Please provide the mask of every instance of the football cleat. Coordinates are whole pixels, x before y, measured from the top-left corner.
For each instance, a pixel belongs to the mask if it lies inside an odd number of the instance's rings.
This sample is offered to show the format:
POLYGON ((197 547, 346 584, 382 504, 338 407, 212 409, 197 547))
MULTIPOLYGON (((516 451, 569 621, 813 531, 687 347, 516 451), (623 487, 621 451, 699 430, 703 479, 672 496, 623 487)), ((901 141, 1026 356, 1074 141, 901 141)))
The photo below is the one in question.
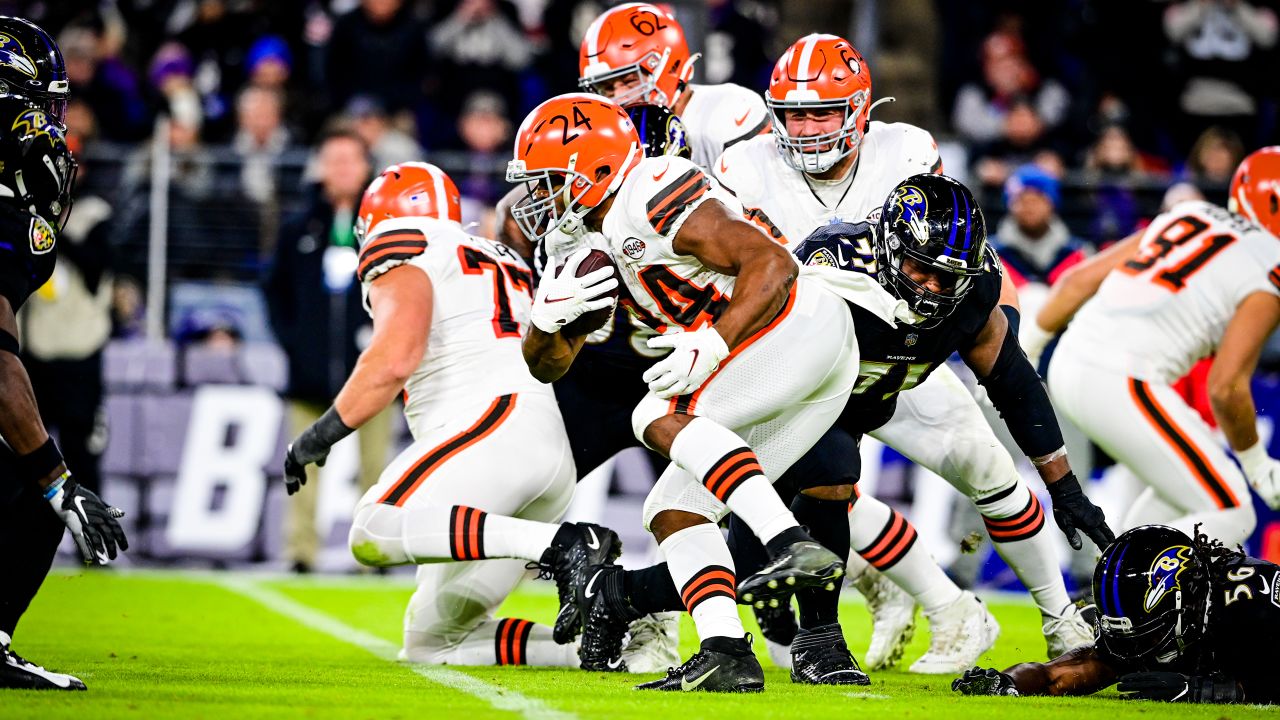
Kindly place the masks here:
POLYGON ((668 669, 666 677, 636 686, 637 690, 728 692, 761 692, 764 688, 764 676, 762 667, 751 649, 750 635, 738 639, 715 637, 703 641, 701 649, 682 665, 668 669))
POLYGON ((791 645, 792 663, 791 678, 794 683, 818 685, 870 685, 870 678, 860 668, 848 648, 838 622, 812 629, 800 629, 791 645))
POLYGON ((1042 611, 1043 624, 1042 628, 1046 641, 1049 660, 1057 658, 1078 647, 1095 644, 1095 636, 1093 626, 1085 619, 1083 611, 1074 604, 1068 604, 1058 616, 1042 611))
POLYGON ((565 523, 539 562, 532 566, 540 571, 539 579, 553 579, 557 585, 560 607, 553 629, 553 640, 559 644, 568 644, 578 636, 582 627, 582 614, 577 602, 578 589, 584 587, 588 579, 588 569, 593 566, 610 563, 621 554, 621 540, 615 532, 602 526, 588 523, 565 523))
POLYGON ((763 608, 753 608, 756 621, 765 640, 769 657, 775 666, 785 669, 791 669, 792 663, 791 644, 799 630, 790 598, 781 598, 776 607, 767 605, 763 608))
POLYGON ((957 600, 947 605, 929 618, 931 637, 930 647, 926 653, 910 666, 909 672, 925 674, 958 674, 974 666, 979 657, 993 646, 1000 633, 1000 628, 996 620, 982 602, 971 592, 965 590, 957 600))
POLYGON ((900 661, 908 644, 913 637, 916 625, 916 605, 913 599, 886 576, 873 568, 868 568, 854 580, 853 585, 864 597, 873 622, 873 630, 869 647, 864 657, 868 670, 880 670, 895 667, 900 661))
POLYGON ((824 546, 812 541, 799 541, 788 546, 759 571, 741 581, 738 586, 739 603, 752 605, 758 609, 781 606, 781 599, 788 597, 797 590, 810 587, 818 587, 834 590, 835 581, 844 575, 844 562, 824 546))
POLYGON ((665 612, 646 615, 630 624, 629 637, 622 651, 622 658, 628 671, 632 673, 658 673, 679 663, 679 625, 681 612, 665 612))
POLYGON ((576 603, 582 610, 585 616, 583 636, 578 649, 581 669, 608 672, 626 672, 628 667, 622 657, 623 644, 631 624, 641 618, 640 613, 634 610, 626 598, 623 589, 623 568, 613 565, 598 565, 589 567, 587 583, 574 589, 577 593, 576 603))
POLYGON ((85 690, 86 686, 82 681, 71 675, 53 672, 26 660, 11 650, 7 644, 0 644, 0 689, 61 690, 85 690))

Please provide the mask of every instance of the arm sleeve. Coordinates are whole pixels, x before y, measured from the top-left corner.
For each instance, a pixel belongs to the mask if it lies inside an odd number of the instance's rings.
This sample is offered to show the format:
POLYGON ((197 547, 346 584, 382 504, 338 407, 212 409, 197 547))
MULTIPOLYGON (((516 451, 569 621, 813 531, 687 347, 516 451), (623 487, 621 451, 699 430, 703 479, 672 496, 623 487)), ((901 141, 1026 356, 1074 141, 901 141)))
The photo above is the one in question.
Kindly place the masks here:
POLYGON ((1014 333, 1006 331, 1000 352, 990 374, 978 380, 986 390, 991 401, 1006 423, 1012 436, 1024 454, 1031 458, 1041 457, 1053 453, 1063 446, 1062 434, 1046 390, 1035 370, 1019 346, 1014 333))

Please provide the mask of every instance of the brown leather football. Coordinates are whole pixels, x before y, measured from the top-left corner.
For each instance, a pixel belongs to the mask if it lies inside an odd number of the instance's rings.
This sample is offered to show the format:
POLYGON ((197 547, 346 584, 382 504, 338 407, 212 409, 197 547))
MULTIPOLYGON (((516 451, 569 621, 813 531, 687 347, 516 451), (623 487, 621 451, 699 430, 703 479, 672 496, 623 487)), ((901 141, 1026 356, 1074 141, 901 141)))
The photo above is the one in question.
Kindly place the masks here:
MULTIPOLYGON (((567 337, 577 337, 589 334, 603 327, 609 321, 614 309, 605 308, 586 313, 563 327, 560 332, 567 337)), ((618 273, 616 265, 608 252, 596 249, 592 249, 579 265, 576 272, 576 277, 581 277, 594 271, 607 266, 613 266, 615 270, 614 278, 618 280, 619 286, 603 296, 619 298, 622 279, 618 273)), ((557 268, 557 275, 563 268, 563 264, 557 268)))

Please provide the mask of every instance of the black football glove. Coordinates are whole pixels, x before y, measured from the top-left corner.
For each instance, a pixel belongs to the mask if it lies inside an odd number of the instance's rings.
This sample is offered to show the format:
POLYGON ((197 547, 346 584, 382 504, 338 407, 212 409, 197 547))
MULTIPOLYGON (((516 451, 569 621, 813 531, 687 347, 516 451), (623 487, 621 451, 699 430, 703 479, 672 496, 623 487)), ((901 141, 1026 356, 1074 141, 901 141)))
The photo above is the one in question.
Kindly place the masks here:
POLYGON ((1137 699, 1170 702, 1205 703, 1225 703, 1240 702, 1244 700, 1239 686, 1230 679, 1219 677, 1188 676, 1173 672, 1145 672, 1123 675, 1117 688, 1126 699, 1137 699))
POLYGON ((993 668, 985 668, 974 667, 964 672, 962 676, 952 681, 952 690, 966 695, 1009 696, 1020 696, 1012 677, 993 668))
POLYGON ((1114 540, 1115 536, 1107 524, 1103 511, 1091 502, 1083 493, 1079 483, 1073 473, 1069 473, 1057 481, 1047 485, 1053 504, 1052 510, 1055 521, 1074 550, 1081 550, 1083 543, 1076 529, 1082 530, 1100 549, 1104 548, 1114 540))
POLYGON ((118 556, 118 550, 128 550, 128 543, 125 534, 117 520, 125 515, 119 508, 107 506, 96 494, 75 482, 68 473, 64 478, 63 484, 48 500, 53 509, 68 528, 86 564, 105 565, 118 556))
POLYGON ((289 496, 297 492, 306 481, 305 467, 310 464, 323 466, 333 445, 354 431, 343 422, 334 407, 330 407, 319 419, 305 430, 288 446, 284 466, 284 478, 289 496))

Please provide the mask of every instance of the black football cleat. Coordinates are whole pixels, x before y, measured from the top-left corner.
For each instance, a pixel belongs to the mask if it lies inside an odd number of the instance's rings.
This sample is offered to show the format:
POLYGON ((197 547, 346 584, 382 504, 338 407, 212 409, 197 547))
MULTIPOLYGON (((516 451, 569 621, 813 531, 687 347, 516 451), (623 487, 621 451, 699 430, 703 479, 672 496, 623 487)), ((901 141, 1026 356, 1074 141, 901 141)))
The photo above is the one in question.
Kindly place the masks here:
POLYGON ((704 640, 700 650, 679 667, 669 669, 666 677, 636 686, 637 690, 728 692, 761 692, 764 688, 763 670, 751 648, 750 635, 739 639, 717 637, 704 640))
POLYGON ((777 599, 776 605, 772 602, 765 603, 763 607, 752 607, 755 618, 763 636, 767 641, 789 647, 799 631, 795 611, 792 607, 789 595, 777 599))
POLYGON ((610 563, 620 555, 622 544, 618 534, 603 526, 587 523, 564 523, 539 562, 533 565, 540 571, 539 578, 554 580, 557 586, 560 607, 553 629, 553 640, 559 644, 567 644, 573 641, 581 631, 582 617, 577 601, 577 593, 588 581, 587 568, 610 563))
POLYGON ((601 565, 589 567, 586 585, 577 588, 577 603, 584 616, 583 633, 579 646, 580 667, 584 670, 608 672, 626 672, 628 668, 621 657, 623 644, 631 622, 643 616, 630 605, 623 589, 623 568, 615 565, 601 565))
POLYGON ((870 685, 870 678, 860 668, 847 647, 839 623, 833 623, 812 630, 800 629, 791 644, 792 660, 791 680, 795 683, 819 685, 870 685))
POLYGON ((844 563, 839 557, 823 546, 813 541, 797 541, 788 546, 758 572, 742 580, 738 586, 739 602, 761 608, 772 606, 771 599, 780 601, 800 589, 812 587, 834 589, 834 582, 844 575, 844 563))
POLYGON ((7 645, 0 645, 0 689, 59 690, 86 690, 85 684, 74 676, 49 671, 24 659, 11 650, 7 645))

